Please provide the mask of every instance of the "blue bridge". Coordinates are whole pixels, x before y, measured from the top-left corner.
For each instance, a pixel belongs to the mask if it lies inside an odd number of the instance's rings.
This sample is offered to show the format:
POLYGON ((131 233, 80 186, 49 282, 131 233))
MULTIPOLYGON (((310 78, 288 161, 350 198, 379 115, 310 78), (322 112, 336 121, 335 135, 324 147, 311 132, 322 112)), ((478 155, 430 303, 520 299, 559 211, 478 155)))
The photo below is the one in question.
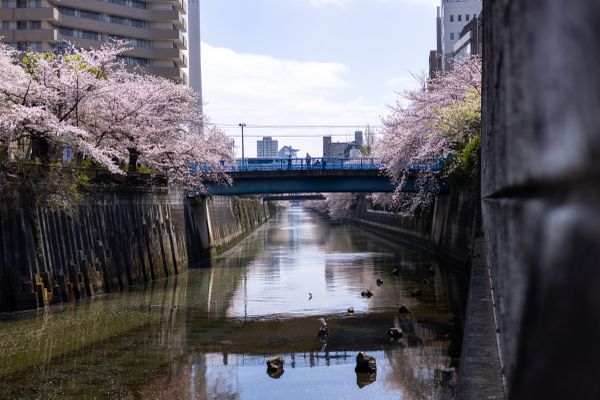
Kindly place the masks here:
MULTIPOLYGON (((387 176, 381 172, 382 165, 381 160, 374 158, 329 158, 290 158, 286 159, 270 158, 256 158, 237 160, 233 163, 224 165, 225 171, 233 178, 233 184, 229 185, 211 182, 207 183, 208 192, 213 195, 240 195, 336 192, 363 192, 367 193, 384 192, 393 192, 395 188, 387 176)), ((438 163, 408 166, 416 172, 441 170, 444 164, 438 163)), ((401 191, 407 192, 415 192, 415 179, 408 179, 401 191)))

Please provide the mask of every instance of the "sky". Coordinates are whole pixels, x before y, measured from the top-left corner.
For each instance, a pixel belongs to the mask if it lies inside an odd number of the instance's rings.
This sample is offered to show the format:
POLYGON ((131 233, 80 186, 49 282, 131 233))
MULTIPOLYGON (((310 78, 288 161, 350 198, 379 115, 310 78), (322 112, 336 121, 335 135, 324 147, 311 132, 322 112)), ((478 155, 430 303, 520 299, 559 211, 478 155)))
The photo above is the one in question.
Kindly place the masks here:
POLYGON ((427 71, 429 51, 435 48, 435 23, 437 0, 201 0, 202 71, 204 110, 212 120, 236 140, 236 157, 241 157, 240 122, 248 124, 244 132, 245 157, 256 157, 256 141, 262 136, 271 136, 279 141, 279 147, 290 145, 300 150, 299 157, 309 153, 314 157, 322 156, 322 135, 332 135, 334 141, 347 141, 356 129, 364 129, 365 125, 381 126, 381 120, 389 114, 389 107, 398 100, 398 92, 419 86, 413 76, 427 71), (343 125, 344 129, 331 127, 311 128, 316 125, 343 125), (301 126, 305 128, 291 129, 283 126, 301 126))

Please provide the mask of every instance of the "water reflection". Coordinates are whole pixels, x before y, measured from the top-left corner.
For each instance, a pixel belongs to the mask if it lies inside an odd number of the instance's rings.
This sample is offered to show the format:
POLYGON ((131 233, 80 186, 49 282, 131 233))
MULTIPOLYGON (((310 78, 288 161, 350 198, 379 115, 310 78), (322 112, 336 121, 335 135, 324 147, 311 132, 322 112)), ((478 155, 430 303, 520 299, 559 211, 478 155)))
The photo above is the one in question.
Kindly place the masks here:
POLYGON ((0 398, 25 398, 240 399, 261 397, 265 394, 291 398, 352 398, 367 395, 377 398, 435 399, 453 398, 457 375, 456 369, 464 311, 463 297, 465 277, 439 265, 425 254, 389 243, 351 227, 331 224, 302 209, 293 208, 283 212, 238 246, 214 260, 210 268, 198 269, 163 282, 124 293, 112 294, 40 314, 6 315, 0 326, 0 398), (377 358, 377 376, 359 376, 353 371, 357 351, 366 351, 377 358), (266 359, 276 353, 285 358, 285 372, 274 379, 266 373, 266 359), (327 320, 330 335, 323 341, 317 337, 320 316, 327 320), (399 340, 390 340, 385 333, 392 326, 399 326, 406 333, 399 340), (399 304, 406 304, 413 313, 404 315, 398 314, 399 304), (415 287, 423 290, 423 297, 413 298, 409 294, 415 287), (369 288, 375 295, 369 299, 361 297, 360 291, 369 288), (390 272, 399 265, 402 271, 397 278, 390 272), (354 314, 347 314, 348 306, 356 309, 354 314), (376 285, 376 278, 384 280, 381 286, 376 285))

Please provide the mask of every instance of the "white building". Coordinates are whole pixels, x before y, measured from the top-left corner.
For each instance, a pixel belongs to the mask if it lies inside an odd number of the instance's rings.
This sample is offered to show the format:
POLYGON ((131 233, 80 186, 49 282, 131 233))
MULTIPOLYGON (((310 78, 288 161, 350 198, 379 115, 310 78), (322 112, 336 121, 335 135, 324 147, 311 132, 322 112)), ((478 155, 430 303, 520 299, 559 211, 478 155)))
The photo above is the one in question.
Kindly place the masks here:
POLYGON ((278 157, 278 141, 271 138, 273 137, 263 137, 263 139, 257 141, 257 157, 261 158, 263 157, 267 158, 274 157, 278 157))
POLYGON ((479 17, 482 9, 482 0, 442 0, 441 7, 441 49, 444 60, 442 64, 445 70, 448 65, 448 61, 452 60, 454 44, 460 39, 460 34, 464 27, 468 23, 474 18, 479 17))
MULTIPOLYGON (((200 49, 201 45, 200 28, 200 0, 188 0, 188 13, 185 17, 188 23, 188 53, 189 67, 188 74, 189 78, 188 82, 189 86, 197 91, 202 99, 201 57, 201 53, 200 49)), ((202 111, 202 101, 199 105, 202 111)))

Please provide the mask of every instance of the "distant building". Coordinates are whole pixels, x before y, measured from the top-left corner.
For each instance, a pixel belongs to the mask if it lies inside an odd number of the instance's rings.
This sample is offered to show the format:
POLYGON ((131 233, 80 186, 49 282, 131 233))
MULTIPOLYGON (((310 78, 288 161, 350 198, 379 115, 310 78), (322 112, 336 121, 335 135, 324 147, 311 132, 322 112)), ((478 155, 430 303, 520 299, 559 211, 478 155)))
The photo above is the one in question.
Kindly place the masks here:
POLYGON ((461 33, 466 25, 474 19, 478 19, 480 15, 482 7, 482 0, 441 0, 441 6, 438 10, 436 22, 438 47, 435 51, 434 55, 432 50, 429 57, 430 77, 433 77, 436 71, 443 70, 450 68, 454 55, 454 47, 461 37, 461 33))
POLYGON ((465 26, 461 32, 459 40, 454 44, 453 51, 453 57, 454 61, 459 61, 467 57, 474 55, 482 55, 482 24, 480 18, 474 18, 467 24, 465 26))
POLYGON ((437 6, 436 29, 436 41, 437 45, 435 50, 430 50, 429 61, 429 77, 432 78, 440 71, 443 69, 442 64, 443 59, 442 46, 442 27, 441 8, 437 6))
POLYGON ((274 140, 270 137, 263 137, 263 139, 257 141, 257 157, 278 157, 278 141, 274 140))
POLYGON ((332 157, 343 158, 360 157, 360 149, 363 143, 363 131, 355 131, 355 140, 351 142, 333 142, 330 136, 323 137, 323 157, 332 157))
POLYGON ((290 146, 284 146, 279 150, 278 155, 278 157, 283 158, 289 158, 287 157, 298 158, 297 154, 299 150, 300 149, 294 149, 290 146))

